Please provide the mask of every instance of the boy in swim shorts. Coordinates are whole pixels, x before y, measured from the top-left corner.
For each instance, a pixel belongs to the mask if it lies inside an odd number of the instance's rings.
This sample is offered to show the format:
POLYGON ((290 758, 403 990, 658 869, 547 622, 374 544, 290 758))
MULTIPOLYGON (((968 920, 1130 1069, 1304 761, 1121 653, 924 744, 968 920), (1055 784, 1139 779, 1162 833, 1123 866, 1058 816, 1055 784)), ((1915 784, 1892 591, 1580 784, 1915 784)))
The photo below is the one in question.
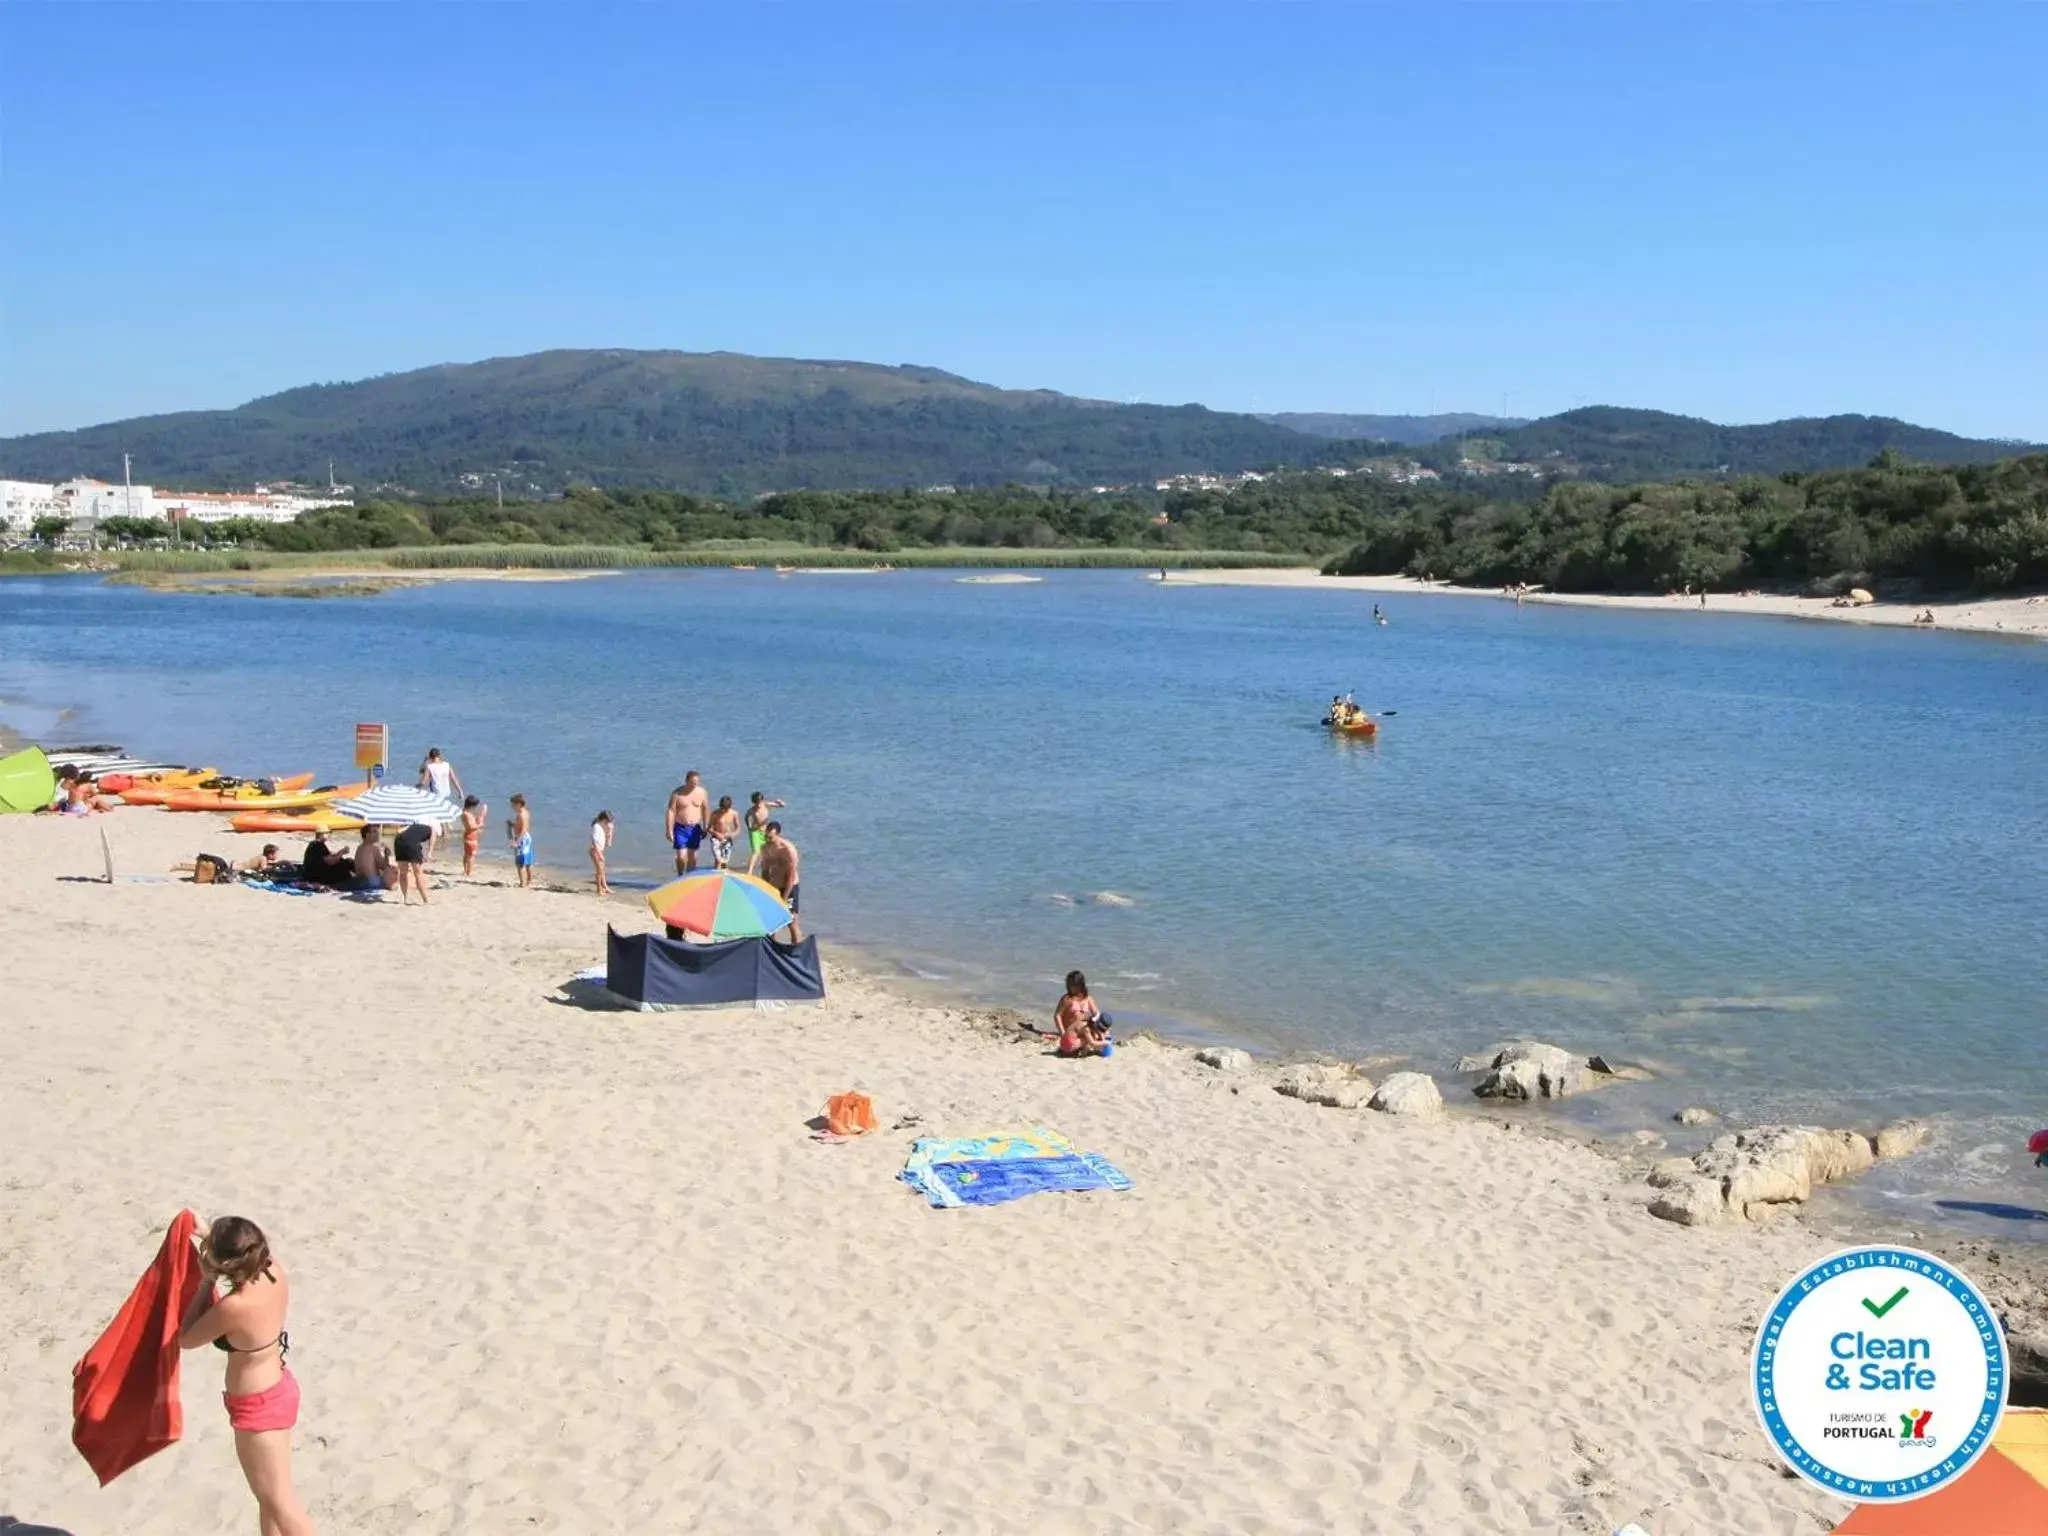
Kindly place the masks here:
POLYGON ((533 883, 534 846, 531 828, 530 812, 523 794, 514 793, 509 799, 514 813, 508 825, 518 883, 521 888, 531 888, 533 883))
POLYGON ((766 828, 770 811, 786 807, 786 802, 779 799, 769 799, 759 790, 752 792, 749 808, 744 817, 750 853, 746 874, 758 876, 766 841, 766 828))

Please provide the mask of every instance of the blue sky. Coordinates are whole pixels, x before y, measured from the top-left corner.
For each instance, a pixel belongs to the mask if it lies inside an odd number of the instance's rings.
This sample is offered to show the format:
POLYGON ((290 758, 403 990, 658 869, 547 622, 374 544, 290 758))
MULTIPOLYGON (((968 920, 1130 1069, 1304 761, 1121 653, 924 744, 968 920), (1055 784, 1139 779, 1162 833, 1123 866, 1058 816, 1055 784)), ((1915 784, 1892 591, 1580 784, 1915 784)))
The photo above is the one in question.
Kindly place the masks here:
POLYGON ((12 4, 0 13, 0 433, 64 427, 148 412, 223 406, 289 386, 560 346, 667 347, 932 364, 1007 386, 1245 409, 1554 411, 1592 402, 1659 407, 1735 422, 1863 410, 1978 434, 2048 439, 2048 6, 904 4, 653 7, 12 4))

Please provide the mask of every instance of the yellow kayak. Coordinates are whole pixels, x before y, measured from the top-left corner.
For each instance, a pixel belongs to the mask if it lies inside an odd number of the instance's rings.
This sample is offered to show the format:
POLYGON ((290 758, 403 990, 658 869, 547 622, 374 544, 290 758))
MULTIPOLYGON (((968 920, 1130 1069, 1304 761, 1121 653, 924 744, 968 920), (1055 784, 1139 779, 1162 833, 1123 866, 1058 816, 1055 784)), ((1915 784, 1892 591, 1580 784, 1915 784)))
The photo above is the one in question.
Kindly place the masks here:
POLYGON ((303 834, 356 831, 364 827, 364 821, 323 810, 297 815, 274 811, 256 811, 236 815, 229 820, 232 831, 248 833, 296 833, 303 834))

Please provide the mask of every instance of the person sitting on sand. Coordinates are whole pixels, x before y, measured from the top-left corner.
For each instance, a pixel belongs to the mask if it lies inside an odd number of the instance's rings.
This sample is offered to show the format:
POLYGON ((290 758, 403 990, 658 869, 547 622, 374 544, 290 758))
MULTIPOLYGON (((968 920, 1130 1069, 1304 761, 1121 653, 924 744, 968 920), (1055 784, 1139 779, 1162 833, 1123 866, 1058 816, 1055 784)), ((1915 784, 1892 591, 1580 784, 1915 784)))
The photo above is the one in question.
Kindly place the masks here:
POLYGON ((211 1344, 226 1355, 224 1400, 239 1463, 258 1504, 263 1536, 313 1536, 315 1527, 291 1488, 290 1435, 298 1420, 301 1391, 286 1362, 291 1343, 286 1327, 290 1282, 255 1223, 232 1215, 213 1220, 198 1248, 199 1269, 204 1282, 180 1323, 179 1346, 187 1351, 211 1344))
POLYGON ((307 846, 300 864, 300 879, 308 883, 333 888, 345 887, 352 882, 353 867, 350 855, 332 848, 321 833, 316 833, 307 846))
POLYGON ((102 798, 98 793, 96 781, 90 776, 81 772, 72 779, 66 793, 57 806, 59 813, 80 816, 111 810, 116 803, 102 798))
POLYGON ((1089 993, 1085 975, 1077 970, 1069 973, 1065 980, 1065 992, 1055 1009, 1054 1022, 1060 1038, 1055 1053, 1062 1057, 1107 1056, 1112 1048, 1109 1020, 1089 993))
POLYGON ((614 820, 609 810, 601 810, 591 822, 589 855, 593 866, 597 893, 603 895, 611 894, 607 874, 606 859, 614 836, 614 820))
POLYGON ((354 877, 350 884, 353 890, 366 893, 379 892, 389 888, 392 878, 392 859, 382 840, 382 829, 372 824, 362 829, 360 843, 353 862, 354 877))

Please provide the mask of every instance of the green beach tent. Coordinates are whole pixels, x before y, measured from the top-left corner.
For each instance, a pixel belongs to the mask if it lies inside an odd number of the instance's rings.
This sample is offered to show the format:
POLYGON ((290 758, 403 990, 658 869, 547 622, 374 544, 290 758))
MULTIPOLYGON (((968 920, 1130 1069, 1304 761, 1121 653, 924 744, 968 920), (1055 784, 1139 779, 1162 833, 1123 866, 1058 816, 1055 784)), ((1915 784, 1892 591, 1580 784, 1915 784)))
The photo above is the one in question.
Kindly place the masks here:
POLYGON ((40 748, 30 747, 0 760, 0 813, 26 813, 47 809, 54 799, 56 782, 51 766, 40 748))

